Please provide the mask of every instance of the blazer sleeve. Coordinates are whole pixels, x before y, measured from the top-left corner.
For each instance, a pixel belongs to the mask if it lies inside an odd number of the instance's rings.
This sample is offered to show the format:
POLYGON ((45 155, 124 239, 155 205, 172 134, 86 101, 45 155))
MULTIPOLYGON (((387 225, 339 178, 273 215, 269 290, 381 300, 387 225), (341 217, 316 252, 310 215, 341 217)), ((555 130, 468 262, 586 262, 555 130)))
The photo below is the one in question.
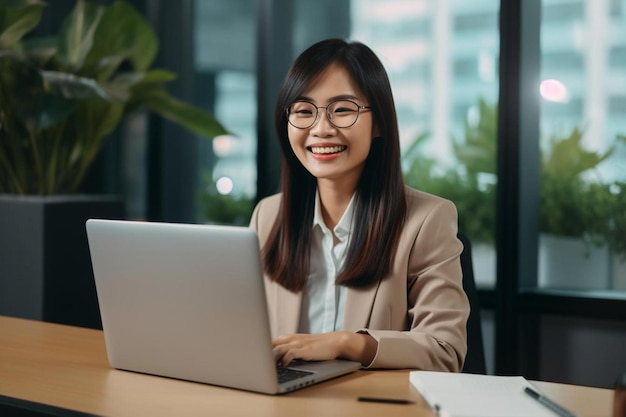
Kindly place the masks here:
MULTIPOLYGON (((406 309, 402 315, 386 329, 381 324, 377 329, 369 327, 358 331, 373 336, 378 342, 377 354, 367 368, 411 368, 415 369, 459 372, 462 368, 467 348, 466 339, 466 324, 469 314, 469 302, 462 286, 462 273, 460 265, 460 254, 463 248, 462 243, 457 238, 457 211, 453 203, 447 200, 436 198, 434 203, 411 208, 403 233, 392 276, 382 282, 378 290, 377 298, 388 300, 390 310, 395 305, 403 303, 402 298, 406 294, 406 309)), ((369 323, 376 323, 375 309, 369 323)))

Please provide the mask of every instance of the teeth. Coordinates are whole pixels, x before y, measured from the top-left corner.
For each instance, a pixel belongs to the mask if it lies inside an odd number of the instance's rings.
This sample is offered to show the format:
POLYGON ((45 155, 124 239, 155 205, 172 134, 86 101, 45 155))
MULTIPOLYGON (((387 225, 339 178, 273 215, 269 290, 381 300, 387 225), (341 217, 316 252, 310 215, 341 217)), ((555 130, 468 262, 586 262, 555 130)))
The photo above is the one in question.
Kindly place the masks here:
POLYGON ((337 153, 342 151, 347 147, 343 146, 334 146, 330 147, 311 147, 311 151, 314 153, 319 154, 326 154, 337 153))

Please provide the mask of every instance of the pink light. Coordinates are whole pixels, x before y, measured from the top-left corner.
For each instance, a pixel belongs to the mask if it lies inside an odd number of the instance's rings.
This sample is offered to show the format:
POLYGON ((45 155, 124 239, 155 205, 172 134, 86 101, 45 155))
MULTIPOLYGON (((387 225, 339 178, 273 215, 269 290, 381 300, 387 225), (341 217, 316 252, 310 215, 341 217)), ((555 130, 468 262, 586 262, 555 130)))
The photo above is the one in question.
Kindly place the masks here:
POLYGON ((540 93, 542 97, 546 100, 554 102, 565 103, 568 99, 568 93, 567 89, 563 83, 558 80, 554 79, 547 79, 542 81, 540 85, 540 93))

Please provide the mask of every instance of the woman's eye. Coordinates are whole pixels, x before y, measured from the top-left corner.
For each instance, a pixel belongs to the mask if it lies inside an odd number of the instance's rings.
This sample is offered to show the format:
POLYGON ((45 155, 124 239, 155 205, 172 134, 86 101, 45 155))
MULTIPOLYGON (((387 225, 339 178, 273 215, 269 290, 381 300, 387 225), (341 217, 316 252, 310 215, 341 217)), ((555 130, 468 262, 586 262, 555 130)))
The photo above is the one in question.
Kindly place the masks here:
POLYGON ((350 102, 343 101, 339 102, 336 102, 330 105, 329 108, 332 114, 339 116, 340 115, 344 115, 353 114, 358 111, 356 105, 350 102))
POLYGON ((289 113, 299 117, 306 117, 311 116, 316 113, 315 112, 315 108, 313 107, 307 103, 296 103, 291 106, 290 111, 289 113))
POLYGON ((352 107, 336 107, 332 112, 334 115, 341 116, 351 115, 355 113, 358 110, 352 107))

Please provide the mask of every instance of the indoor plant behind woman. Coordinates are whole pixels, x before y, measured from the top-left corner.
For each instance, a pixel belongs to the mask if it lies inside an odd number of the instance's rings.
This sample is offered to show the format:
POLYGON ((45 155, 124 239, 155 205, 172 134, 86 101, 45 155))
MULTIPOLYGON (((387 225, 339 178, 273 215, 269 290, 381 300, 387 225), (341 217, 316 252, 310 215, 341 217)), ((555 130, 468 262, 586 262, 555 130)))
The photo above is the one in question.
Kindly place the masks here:
POLYGON ((10 3, 22 6, 16 7, 0 6, 0 193, 49 195, 75 192, 109 135, 120 123, 124 116, 140 108, 145 108, 167 118, 201 136, 210 137, 226 132, 209 113, 169 96, 163 84, 175 78, 172 72, 150 68, 158 50, 158 42, 154 33, 143 17, 126 2, 119 0, 107 7, 83 0, 79 0, 63 24, 57 38, 22 40, 39 23, 44 6, 42 2, 22 0, 10 3))
POLYGON ((163 85, 176 77, 173 73, 151 67, 158 50, 158 42, 154 33, 144 18, 124 0, 118 0, 107 6, 84 0, 79 0, 64 21, 56 37, 37 39, 29 35, 39 24, 46 5, 38 0, 15 0, 0 3, 0 313, 98 327, 100 318, 88 318, 97 310, 84 231, 84 217, 119 216, 93 207, 91 198, 86 202, 75 195, 109 135, 129 113, 142 108, 162 116, 203 137, 212 137, 226 132, 212 115, 171 96, 163 85))

